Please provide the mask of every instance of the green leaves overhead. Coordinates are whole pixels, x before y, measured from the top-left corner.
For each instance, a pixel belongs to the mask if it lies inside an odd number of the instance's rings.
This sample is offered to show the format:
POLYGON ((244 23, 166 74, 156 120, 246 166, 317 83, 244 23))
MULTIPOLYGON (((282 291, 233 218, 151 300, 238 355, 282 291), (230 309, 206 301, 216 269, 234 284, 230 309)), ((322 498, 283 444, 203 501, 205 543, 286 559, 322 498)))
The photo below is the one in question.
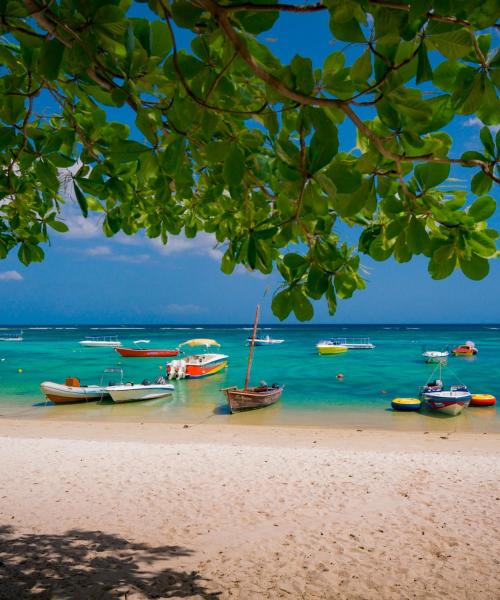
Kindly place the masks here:
POLYGON ((0 34, 0 258, 15 252, 24 264, 43 260, 45 246, 53 232, 65 233, 65 205, 72 203, 90 220, 99 216, 104 235, 140 233, 166 242, 179 233, 194 239, 202 231, 221 248, 221 269, 229 275, 240 265, 245 269, 280 274, 282 281, 272 300, 273 311, 281 318, 311 319, 314 300, 325 301, 332 315, 339 301, 366 287, 359 270, 362 253, 379 262, 392 258, 403 264, 418 254, 426 258, 430 275, 440 280, 459 269, 473 280, 487 275, 490 260, 497 256, 497 232, 486 222, 496 214, 496 186, 500 180, 500 100, 500 52, 494 27, 498 16, 498 2, 423 0, 409 3, 325 0, 323 10, 307 4, 288 19, 318 19, 318 43, 329 42, 332 48, 322 67, 307 53, 283 52, 280 29, 274 27, 282 16, 280 5, 268 0, 252 3, 175 1, 169 2, 114 1, 61 0, 43 7, 43 18, 28 14, 23 0, 0 3, 3 19, 0 34))

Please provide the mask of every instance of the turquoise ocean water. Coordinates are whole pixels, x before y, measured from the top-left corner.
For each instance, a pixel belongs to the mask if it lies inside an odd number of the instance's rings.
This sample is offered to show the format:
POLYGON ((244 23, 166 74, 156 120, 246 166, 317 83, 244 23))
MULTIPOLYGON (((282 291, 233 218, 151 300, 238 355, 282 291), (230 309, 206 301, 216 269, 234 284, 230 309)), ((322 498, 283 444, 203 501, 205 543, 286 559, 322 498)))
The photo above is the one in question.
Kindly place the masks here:
POLYGON ((435 429, 474 431, 500 431, 500 411, 493 407, 468 409, 461 415, 451 418, 430 413, 395 413, 390 410, 390 399, 399 396, 415 396, 419 386, 427 381, 434 367, 423 362, 421 354, 424 345, 437 349, 473 340, 480 351, 474 358, 450 358, 442 376, 446 385, 464 382, 474 393, 491 393, 500 398, 500 325, 454 326, 397 325, 357 326, 263 326, 262 333, 286 339, 282 345, 255 348, 251 382, 255 384, 261 380, 284 383, 286 387, 281 402, 267 409, 229 416, 220 388, 229 385, 243 385, 248 351, 245 343, 251 327, 239 326, 173 327, 151 326, 123 327, 103 326, 87 327, 24 327, 24 342, 0 342, 0 417, 55 419, 194 422, 344 426, 426 430, 435 429), (99 383, 104 368, 123 367, 126 381, 143 381, 165 373, 166 358, 122 358, 110 348, 83 348, 78 343, 84 336, 117 335, 124 346, 132 346, 135 339, 150 339, 150 347, 175 348, 180 342, 197 337, 213 338, 221 344, 221 352, 229 355, 229 368, 224 372, 204 379, 175 382, 176 391, 172 398, 124 405, 95 404, 56 406, 46 403, 38 387, 40 382, 47 380, 63 383, 67 376, 79 377, 83 384, 99 383), (333 336, 370 337, 376 348, 372 350, 351 350, 339 356, 318 356, 315 347, 316 341, 333 336), (343 381, 336 378, 338 372, 344 375, 343 381))

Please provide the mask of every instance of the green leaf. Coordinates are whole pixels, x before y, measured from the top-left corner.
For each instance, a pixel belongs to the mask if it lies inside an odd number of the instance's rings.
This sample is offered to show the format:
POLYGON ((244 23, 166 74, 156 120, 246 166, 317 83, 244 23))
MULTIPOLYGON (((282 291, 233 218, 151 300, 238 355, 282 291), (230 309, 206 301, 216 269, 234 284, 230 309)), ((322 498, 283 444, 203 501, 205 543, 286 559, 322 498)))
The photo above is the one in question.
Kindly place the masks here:
POLYGON ((132 162, 138 160, 143 152, 150 152, 150 148, 138 142, 131 140, 120 140, 122 141, 115 142, 111 144, 109 151, 111 159, 120 163, 132 162))
POLYGON ((330 19, 330 29, 337 40, 348 42, 366 42, 365 38, 357 20, 352 18, 348 21, 340 23, 336 22, 332 19, 330 19))
POLYGON ((294 313, 298 320, 302 321, 302 322, 310 320, 313 316, 314 312, 313 307, 310 301, 307 297, 304 292, 305 291, 303 286, 292 288, 292 295, 293 309, 294 313))
POLYGON ((167 24, 160 21, 155 21, 151 23, 151 55, 165 58, 172 48, 172 38, 167 24))
POLYGON ((232 254, 229 249, 224 253, 224 254, 221 261, 221 269, 224 273, 229 275, 230 274, 234 271, 235 265, 236 264, 232 254))
POLYGON ((439 280, 448 277, 454 271, 456 264, 456 258, 454 246, 450 244, 441 245, 437 250, 435 250, 429 263, 428 269, 433 279, 439 280))
POLYGON ((86 218, 88 215, 88 207, 87 200, 85 196, 76 183, 77 182, 73 182, 75 194, 76 198, 81 210, 84 217, 86 218))
POLYGON ((473 217, 476 222, 484 221, 494 214, 496 210, 496 201, 492 197, 488 196, 481 196, 475 200, 473 204, 468 208, 468 214, 473 217))
POLYGON ((54 220, 49 220, 51 221, 47 221, 47 223, 50 227, 59 232, 64 233, 68 231, 69 229, 67 225, 63 222, 54 220))
POLYGON ((479 195, 485 194, 489 192, 492 186, 492 179, 486 175, 482 170, 474 175, 471 181, 471 189, 474 194, 479 195))
POLYGON ((369 49, 366 49, 360 57, 355 61, 350 70, 351 79, 357 83, 365 83, 370 76, 372 70, 371 59, 371 53, 369 49))
POLYGON ((232 144, 224 163, 223 173, 226 183, 230 186, 237 186, 241 184, 245 173, 245 156, 241 149, 236 144, 232 144))
POLYGON ((314 86, 314 82, 311 59, 302 57, 297 54, 293 59, 290 65, 290 69, 295 77, 295 86, 298 92, 308 95, 312 92, 314 86))
POLYGON ((51 81, 57 79, 62 62, 65 47, 58 39, 54 38, 44 43, 40 54, 39 67, 41 74, 47 79, 51 81))
POLYGON ((433 76, 432 68, 429 60, 427 51, 425 45, 421 43, 418 51, 417 58, 418 56, 416 79, 416 83, 419 84, 423 82, 432 80, 433 76))
POLYGON ((202 9, 197 7, 193 3, 186 0, 177 0, 171 5, 171 9, 175 22, 179 27, 191 29, 200 21, 203 13, 202 9))
POLYGON ((464 274, 470 279, 475 280, 479 280, 483 279, 488 275, 489 271, 489 264, 488 260, 472 252, 470 259, 460 258, 459 261, 460 266, 464 274))
POLYGON ((282 321, 287 318, 290 313, 292 309, 292 300, 289 288, 281 291, 274 295, 271 306, 274 314, 282 321))
POLYGON ((488 127, 482 127, 480 133, 480 138, 488 154, 493 158, 495 157, 495 145, 491 131, 488 127))
POLYGON ((432 22, 428 28, 425 40, 432 47, 436 49, 449 59, 459 59, 470 53, 473 49, 470 33, 467 29, 454 26, 449 26, 432 22))
POLYGON ((426 250, 429 242, 429 237, 422 221, 413 216, 410 221, 406 233, 407 243, 410 251, 414 254, 420 254, 426 250))
POLYGON ((416 165, 414 172, 416 179, 423 190, 427 190, 437 186, 442 183, 448 178, 450 170, 450 164, 428 163, 416 165))

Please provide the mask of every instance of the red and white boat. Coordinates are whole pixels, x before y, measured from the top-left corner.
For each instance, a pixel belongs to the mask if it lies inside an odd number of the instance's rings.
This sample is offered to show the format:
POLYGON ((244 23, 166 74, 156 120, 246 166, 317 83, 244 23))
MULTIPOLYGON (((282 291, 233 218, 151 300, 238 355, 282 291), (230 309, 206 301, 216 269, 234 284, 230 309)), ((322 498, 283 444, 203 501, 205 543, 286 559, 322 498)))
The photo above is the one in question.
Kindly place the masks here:
POLYGON ((452 386, 449 391, 437 391, 424 394, 424 399, 428 407, 439 412, 450 415, 455 416, 462 412, 462 410, 468 406, 471 400, 471 396, 470 392, 465 390, 462 386, 452 386), (458 387, 462 389, 455 389, 458 387))
MULTIPOLYGON (((216 374, 227 367, 228 357, 226 354, 213 353, 207 353, 187 355, 180 359, 174 360, 168 363, 166 367, 166 372, 169 379, 200 378, 216 374)), ((205 346, 207 349, 212 346, 221 347, 215 340, 207 339, 192 339, 180 344, 179 349, 183 346, 205 346)))
POLYGON ((473 356, 477 354, 478 350, 475 345, 473 341, 467 341, 465 344, 461 344, 452 350, 452 354, 456 356, 473 356))
POLYGON ((179 349, 163 349, 145 348, 141 346, 142 344, 149 343, 149 340, 138 340, 133 343, 138 347, 134 348, 115 347, 115 351, 119 353, 123 357, 176 357, 179 353, 179 349))

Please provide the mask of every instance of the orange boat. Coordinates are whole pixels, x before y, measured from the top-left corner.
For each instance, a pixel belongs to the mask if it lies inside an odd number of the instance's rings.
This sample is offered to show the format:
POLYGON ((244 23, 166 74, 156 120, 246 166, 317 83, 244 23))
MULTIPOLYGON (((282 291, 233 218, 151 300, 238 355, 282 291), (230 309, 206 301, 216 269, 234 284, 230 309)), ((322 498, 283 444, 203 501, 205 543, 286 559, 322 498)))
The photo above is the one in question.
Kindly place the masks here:
MULTIPOLYGON (((228 356, 224 354, 214 353, 203 353, 190 355, 169 362, 166 366, 166 372, 169 379, 200 378, 216 374, 227 367, 228 356)), ((208 349, 211 346, 220 347, 220 344, 214 340, 208 339, 194 339, 181 343, 179 347, 186 346, 204 346, 208 349)))
POLYGON ((473 341, 467 341, 466 343, 458 346, 452 350, 452 354, 456 356, 472 356, 477 354, 478 350, 475 345, 473 341))
POLYGON ((178 349, 169 350, 171 349, 154 349, 132 348, 115 348, 115 351, 119 353, 122 357, 176 357, 179 353, 178 349))
POLYGON ((470 406, 491 406, 496 404, 496 400, 495 396, 488 394, 472 394, 470 404, 470 406))

